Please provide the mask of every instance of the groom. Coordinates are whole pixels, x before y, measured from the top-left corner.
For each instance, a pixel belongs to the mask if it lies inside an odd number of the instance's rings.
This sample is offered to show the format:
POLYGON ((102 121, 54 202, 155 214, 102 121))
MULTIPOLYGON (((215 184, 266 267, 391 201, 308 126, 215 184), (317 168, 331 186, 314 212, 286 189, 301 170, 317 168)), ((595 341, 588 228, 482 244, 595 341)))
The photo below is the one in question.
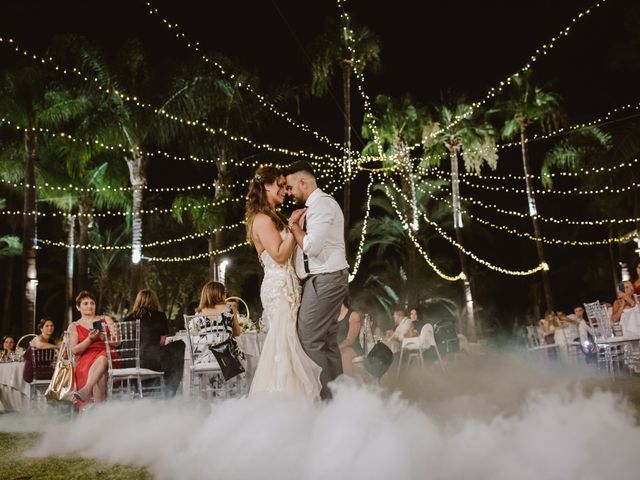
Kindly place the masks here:
POLYGON ((307 354, 322 370, 320 378, 322 386, 320 394, 322 399, 331 399, 331 392, 326 385, 342 373, 341 356, 337 340, 337 321, 341 305, 346 296, 348 288, 348 264, 346 260, 344 236, 344 216, 336 200, 318 188, 312 167, 305 161, 294 162, 285 172, 288 193, 298 204, 304 204, 305 208, 294 211, 289 220, 289 228, 295 237, 297 244, 295 265, 297 273, 302 282, 302 295, 297 324, 299 338, 303 348, 307 354))

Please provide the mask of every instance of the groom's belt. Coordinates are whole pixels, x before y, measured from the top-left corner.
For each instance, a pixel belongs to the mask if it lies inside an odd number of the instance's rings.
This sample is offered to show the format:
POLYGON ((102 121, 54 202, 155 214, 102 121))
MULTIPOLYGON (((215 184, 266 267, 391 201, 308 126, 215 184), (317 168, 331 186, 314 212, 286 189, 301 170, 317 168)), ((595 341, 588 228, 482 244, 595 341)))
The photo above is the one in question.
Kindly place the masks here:
POLYGON ((338 270, 330 272, 311 273, 302 279, 301 280, 302 283, 306 282, 309 279, 313 277, 325 275, 329 275, 341 273, 345 272, 348 276, 348 267, 343 269, 338 270))

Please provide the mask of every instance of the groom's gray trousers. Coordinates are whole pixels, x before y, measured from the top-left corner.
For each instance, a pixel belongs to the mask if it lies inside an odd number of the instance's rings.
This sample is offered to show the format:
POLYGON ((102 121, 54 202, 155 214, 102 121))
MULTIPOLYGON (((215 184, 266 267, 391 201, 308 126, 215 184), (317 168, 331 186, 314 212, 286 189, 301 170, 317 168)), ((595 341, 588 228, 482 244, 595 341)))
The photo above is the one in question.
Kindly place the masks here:
POLYGON ((335 272, 311 275, 304 280, 297 325, 299 339, 305 352, 322 370, 320 378, 322 389, 320 395, 323 400, 332 397, 327 384, 342 374, 341 356, 337 341, 338 317, 341 305, 348 293, 348 269, 335 272))

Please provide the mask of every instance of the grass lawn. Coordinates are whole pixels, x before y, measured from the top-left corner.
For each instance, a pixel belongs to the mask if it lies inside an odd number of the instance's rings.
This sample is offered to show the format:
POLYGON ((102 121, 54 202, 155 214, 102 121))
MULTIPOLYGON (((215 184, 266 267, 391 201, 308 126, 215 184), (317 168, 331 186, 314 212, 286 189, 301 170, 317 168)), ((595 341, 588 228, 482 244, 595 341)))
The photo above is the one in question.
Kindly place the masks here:
POLYGON ((4 480, 49 479, 62 479, 66 480, 77 479, 128 479, 150 479, 154 477, 144 468, 121 465, 114 465, 87 459, 54 457, 32 458, 23 457, 24 452, 38 441, 38 434, 12 434, 0 432, 0 477, 4 480))

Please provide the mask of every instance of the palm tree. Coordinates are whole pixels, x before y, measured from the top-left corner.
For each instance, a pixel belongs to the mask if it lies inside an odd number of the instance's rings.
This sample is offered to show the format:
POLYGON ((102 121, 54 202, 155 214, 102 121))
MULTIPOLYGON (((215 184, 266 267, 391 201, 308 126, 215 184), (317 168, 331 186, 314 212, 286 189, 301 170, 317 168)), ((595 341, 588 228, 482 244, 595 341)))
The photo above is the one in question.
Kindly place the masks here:
MULTIPOLYGON (((451 182, 453 214, 453 222, 457 243, 463 247, 464 243, 462 231, 463 226, 459 188, 459 154, 463 154, 465 171, 479 173, 483 165, 487 164, 490 168, 495 169, 497 165, 497 155, 495 145, 495 133, 490 124, 482 119, 474 118, 463 118, 460 122, 454 123, 455 118, 462 118, 463 114, 469 110, 468 105, 458 104, 453 110, 445 106, 437 108, 437 120, 430 119, 425 125, 423 133, 423 145, 427 155, 423 163, 428 166, 440 164, 444 153, 448 154, 451 164, 451 182), (442 129, 440 125, 454 125, 450 128, 442 129)), ((466 256, 462 250, 457 249, 461 267, 464 277, 462 281, 463 292, 465 300, 466 329, 467 337, 472 341, 476 341, 476 334, 475 307, 472 292, 471 277, 466 256)))
POLYGON ((46 168, 43 168, 40 175, 52 189, 44 189, 41 200, 49 203, 66 212, 67 248, 67 275, 66 280, 67 322, 72 322, 73 291, 89 289, 89 229, 94 220, 92 214, 94 209, 117 209, 129 207, 131 202, 128 192, 119 188, 126 183, 127 177, 113 153, 92 145, 65 142, 57 144, 48 149, 46 168), (85 189, 56 189, 61 185, 82 185, 85 189), (74 285, 74 259, 77 251, 77 285, 74 285), (79 226, 78 243, 76 247, 75 230, 76 219, 79 226))
POLYGON ((342 73, 343 93, 344 149, 344 162, 343 169, 345 181, 343 193, 343 207, 345 219, 345 233, 349 231, 350 215, 350 186, 352 170, 351 143, 351 78, 354 71, 360 74, 369 68, 375 71, 380 67, 380 42, 378 37, 366 27, 350 27, 348 16, 341 16, 341 20, 337 22, 333 19, 327 19, 325 31, 313 41, 311 48, 312 56, 311 69, 312 75, 311 94, 318 96, 325 95, 328 91, 335 68, 339 67, 342 73))
POLYGON ((35 307, 37 283, 36 244, 36 174, 39 161, 39 147, 47 140, 40 137, 39 128, 49 128, 56 130, 85 112, 87 107, 86 98, 76 95, 55 85, 39 66, 20 66, 5 73, 0 86, 0 109, 14 124, 25 128, 21 138, 14 135, 0 154, 0 163, 14 164, 12 168, 2 169, 3 175, 16 173, 15 162, 18 157, 17 149, 22 149, 22 173, 19 178, 24 181, 23 228, 23 283, 25 287, 22 314, 22 331, 26 332, 35 331, 35 307))
POLYGON ((543 287, 547 311, 553 311, 554 307, 549 275, 549 269, 546 261, 542 242, 534 191, 532 184, 530 162, 528 152, 527 130, 534 124, 539 124, 543 130, 558 129, 563 118, 560 108, 561 100, 559 95, 533 83, 531 70, 521 74, 514 75, 511 82, 490 113, 499 113, 506 117, 501 136, 506 139, 511 139, 519 135, 521 149, 524 175, 530 215, 536 240, 536 247, 539 260, 544 267, 541 271, 543 287))

